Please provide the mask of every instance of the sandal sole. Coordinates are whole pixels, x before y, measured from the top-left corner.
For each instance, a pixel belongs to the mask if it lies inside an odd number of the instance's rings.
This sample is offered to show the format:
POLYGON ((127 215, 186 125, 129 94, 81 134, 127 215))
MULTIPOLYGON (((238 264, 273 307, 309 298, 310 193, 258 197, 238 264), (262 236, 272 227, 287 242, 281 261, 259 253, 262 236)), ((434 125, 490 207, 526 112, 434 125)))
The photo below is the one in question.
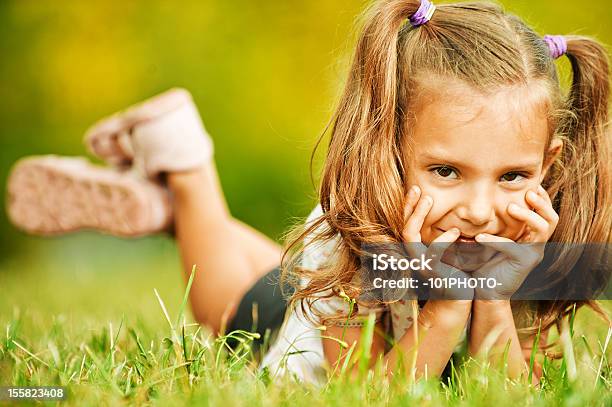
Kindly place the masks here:
POLYGON ((89 229, 124 237, 137 237, 161 231, 167 228, 171 222, 171 208, 168 194, 161 186, 140 178, 135 174, 128 172, 120 172, 110 168, 93 165, 84 158, 51 156, 36 156, 22 159, 15 164, 8 179, 7 210, 10 220, 19 228, 30 233, 40 235, 55 235, 89 229))

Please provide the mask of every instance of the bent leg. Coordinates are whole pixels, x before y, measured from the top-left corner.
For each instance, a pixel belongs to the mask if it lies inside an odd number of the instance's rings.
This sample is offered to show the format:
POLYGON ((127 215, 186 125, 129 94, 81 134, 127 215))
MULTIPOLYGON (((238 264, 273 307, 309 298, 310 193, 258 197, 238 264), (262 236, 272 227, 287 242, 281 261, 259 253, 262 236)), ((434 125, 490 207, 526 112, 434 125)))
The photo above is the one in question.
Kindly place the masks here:
POLYGON ((261 276, 271 270, 280 263, 281 247, 270 239, 246 225, 232 218, 223 194, 213 161, 194 171, 168 173, 168 185, 174 195, 175 231, 186 279, 190 275, 192 267, 196 265, 196 274, 191 291, 190 299, 194 316, 201 323, 208 325, 214 332, 218 332, 224 325, 224 321, 232 316, 243 295, 255 282, 261 276))
POLYGON ((282 247, 277 243, 262 233, 250 226, 232 217, 231 225, 236 237, 239 241, 244 253, 245 253, 257 278, 261 277, 274 268, 279 266, 282 253, 282 247))

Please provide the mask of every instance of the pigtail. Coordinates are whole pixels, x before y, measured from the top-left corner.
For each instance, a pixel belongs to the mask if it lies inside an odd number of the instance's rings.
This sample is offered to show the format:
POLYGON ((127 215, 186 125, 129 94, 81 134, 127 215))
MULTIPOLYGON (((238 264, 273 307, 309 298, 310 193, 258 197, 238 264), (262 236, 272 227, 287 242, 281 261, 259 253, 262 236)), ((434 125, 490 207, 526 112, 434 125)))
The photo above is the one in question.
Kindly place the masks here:
POLYGON ((578 243, 609 243, 612 226, 612 213, 610 205, 612 192, 610 144, 610 135, 608 126, 610 78, 608 57, 603 47, 594 40, 580 36, 567 36, 567 55, 572 66, 573 78, 567 104, 568 113, 560 123, 560 131, 568 140, 564 153, 562 177, 557 186, 559 190, 559 216, 567 220, 555 233, 562 239, 552 239, 558 241, 572 241, 578 243))
MULTIPOLYGON (((576 175, 576 183, 568 183, 564 191, 564 196, 561 200, 561 210, 566 212, 565 216, 575 213, 574 230, 579 233, 580 242, 590 244, 603 244, 598 263, 608 262, 609 253, 607 245, 611 242, 612 224, 612 208, 610 204, 612 197, 611 142, 609 128, 609 103, 610 91, 609 60, 605 49, 597 42, 589 38, 580 36, 566 36, 568 49, 566 54, 570 61, 573 73, 573 79, 568 102, 574 119, 567 122, 567 133, 570 137, 574 146, 571 169, 572 176, 576 175), (579 204, 579 211, 571 212, 570 200, 579 204)), ((589 268, 590 286, 604 289, 609 283, 609 271, 601 267, 589 268)), ((594 299, 588 299, 583 302, 601 316, 610 326, 611 320, 594 299)), ((563 314, 570 314, 571 304, 567 304, 563 314)), ((584 273, 584 269, 574 269, 573 272, 584 273)), ((581 302, 577 302, 575 306, 579 307, 581 302)), ((572 281, 580 281, 572 277, 572 281)))
POLYGON ((320 195, 323 217, 329 226, 331 232, 339 233, 342 237, 339 249, 341 261, 331 267, 330 271, 334 276, 337 288, 354 298, 358 296, 361 287, 353 284, 354 271, 359 269, 364 243, 383 243, 400 241, 403 222, 404 187, 401 154, 399 146, 398 77, 398 45, 401 30, 407 23, 407 18, 419 8, 420 1, 388 0, 374 3, 364 14, 363 28, 358 38, 348 80, 333 120, 333 127, 326 161, 322 176, 320 195))
MULTIPOLYGON (((608 125, 610 80, 608 59, 605 49, 597 42, 584 36, 566 36, 567 46, 566 54, 571 64, 573 74, 571 88, 556 132, 566 140, 560 161, 554 164, 551 172, 555 174, 548 188, 561 220, 550 241, 592 245, 582 257, 568 246, 562 248, 557 260, 552 266, 549 282, 566 296, 578 289, 577 297, 582 299, 585 293, 594 295, 608 286, 610 277, 606 268, 596 265, 605 263, 609 254, 607 247, 611 240, 612 224, 612 208, 610 204, 612 196, 610 133, 608 125)), ((540 323, 543 330, 553 325, 560 327, 561 321, 583 305, 589 306, 610 325, 610 319, 595 300, 587 298, 579 301, 573 300, 539 301, 535 305, 537 310, 531 325, 521 332, 534 336, 540 323)))
POLYGON ((371 242, 389 241, 389 235, 396 241, 400 240, 403 218, 397 215, 403 213, 404 189, 403 180, 404 174, 399 146, 399 126, 401 113, 398 107, 398 45, 400 31, 408 24, 406 19, 418 9, 420 1, 390 0, 375 3, 365 15, 365 24, 359 37, 348 80, 333 121, 333 128, 320 191, 322 208, 332 229, 339 231, 349 231, 342 236, 351 249, 358 251, 363 238, 371 242))
MULTIPOLYGON (((290 243, 283 256, 283 278, 289 279, 289 274, 299 277, 307 277, 307 286, 300 286, 300 279, 294 279, 296 288, 291 301, 299 302, 304 310, 304 303, 312 303, 312 298, 331 289, 334 295, 341 293, 357 299, 362 288, 352 280, 359 267, 364 243, 400 242, 404 221, 405 188, 400 126, 403 114, 398 101, 399 94, 398 63, 403 38, 413 30, 424 29, 429 27, 413 28, 407 20, 420 7, 420 0, 388 0, 375 2, 364 14, 361 33, 358 38, 347 81, 330 123, 331 136, 319 191, 323 215, 290 236, 290 243), (334 255, 337 261, 323 265, 317 270, 306 270, 299 266, 300 256, 309 244, 314 246, 334 240, 338 234, 342 237, 334 255)), ((353 311, 358 312, 358 303, 353 311)))

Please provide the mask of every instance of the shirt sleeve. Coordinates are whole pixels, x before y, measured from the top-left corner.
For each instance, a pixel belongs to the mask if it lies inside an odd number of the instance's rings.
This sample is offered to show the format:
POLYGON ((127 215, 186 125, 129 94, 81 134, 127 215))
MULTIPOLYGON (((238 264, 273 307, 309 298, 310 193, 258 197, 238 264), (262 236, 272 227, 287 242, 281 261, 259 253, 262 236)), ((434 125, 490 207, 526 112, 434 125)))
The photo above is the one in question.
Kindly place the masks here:
MULTIPOLYGON (((317 298, 311 302, 311 306, 314 311, 313 315, 317 317, 330 318, 335 318, 326 323, 327 325, 357 327, 363 326, 370 313, 375 313, 377 321, 381 320, 386 309, 385 305, 375 306, 367 306, 360 304, 351 311, 350 302, 348 298, 343 298, 337 295, 329 296, 332 290, 327 290, 316 295, 317 298), (348 318, 349 312, 351 312, 351 318, 348 318), (345 317, 339 321, 338 317, 345 317)), ((334 240, 323 242, 311 243, 315 236, 323 230, 327 226, 323 224, 310 235, 306 236, 304 241, 305 247, 301 264, 304 269, 315 271, 326 263, 332 262, 337 251, 337 247, 340 241, 339 234, 334 240)), ((305 223, 308 225, 313 222, 323 214, 321 206, 317 205, 308 217, 305 223)), ((302 284, 307 283, 307 280, 302 280, 302 284)))

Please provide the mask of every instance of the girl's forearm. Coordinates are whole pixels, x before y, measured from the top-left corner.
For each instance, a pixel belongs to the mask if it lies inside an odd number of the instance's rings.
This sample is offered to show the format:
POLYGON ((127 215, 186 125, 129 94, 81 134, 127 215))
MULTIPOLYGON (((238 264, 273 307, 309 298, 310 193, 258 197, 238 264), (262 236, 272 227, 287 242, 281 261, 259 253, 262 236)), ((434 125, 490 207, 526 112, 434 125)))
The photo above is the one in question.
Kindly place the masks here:
POLYGON ((393 371, 400 361, 403 366, 409 374, 410 368, 415 366, 417 378, 426 374, 427 376, 438 375, 442 373, 461 337, 471 310, 471 300, 460 301, 456 300, 429 300, 419 313, 418 324, 413 324, 392 350, 385 355, 385 361, 389 371, 393 371))
POLYGON ((529 371, 523 355, 511 310, 510 301, 502 300, 473 300, 472 315, 468 348, 470 355, 478 355, 484 351, 483 347, 489 347, 489 359, 496 363, 503 363, 504 351, 509 341, 507 358, 508 376, 515 378, 529 371), (491 339, 492 343, 484 343, 491 339))

